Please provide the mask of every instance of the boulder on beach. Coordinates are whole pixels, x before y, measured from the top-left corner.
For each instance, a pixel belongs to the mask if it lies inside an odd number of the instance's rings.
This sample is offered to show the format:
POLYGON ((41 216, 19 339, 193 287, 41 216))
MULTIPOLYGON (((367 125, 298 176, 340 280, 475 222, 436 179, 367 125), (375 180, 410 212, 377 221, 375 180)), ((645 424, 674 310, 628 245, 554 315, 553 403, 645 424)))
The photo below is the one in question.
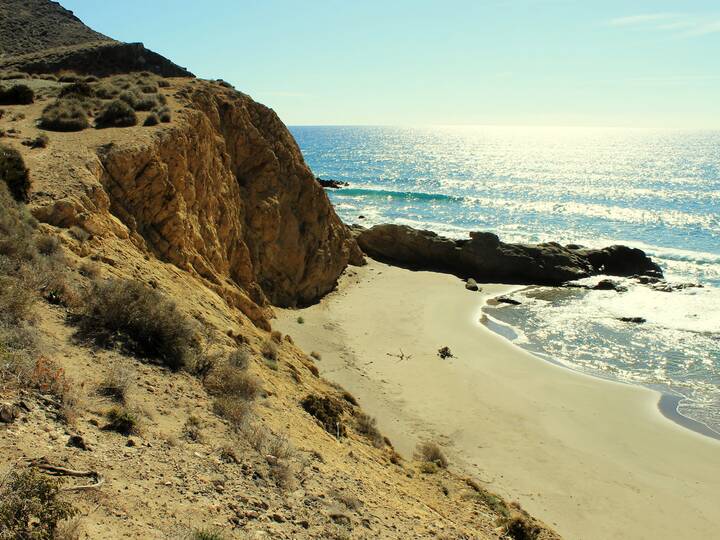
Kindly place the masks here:
POLYGON ((468 290, 473 291, 479 291, 480 289, 476 281, 472 278, 468 278, 465 284, 465 288, 468 290))
POLYGON ((514 244, 501 242, 495 234, 484 232, 471 232, 469 239, 456 240, 443 237, 431 231, 414 229, 405 225, 383 224, 366 229, 356 225, 353 232, 362 250, 371 257, 390 263, 415 269, 442 271, 463 277, 472 276, 482 281, 548 285, 559 286, 565 282, 602 274, 620 276, 643 275, 662 278, 662 270, 641 250, 620 245, 611 246, 601 249, 563 246, 555 242, 536 244, 514 244))

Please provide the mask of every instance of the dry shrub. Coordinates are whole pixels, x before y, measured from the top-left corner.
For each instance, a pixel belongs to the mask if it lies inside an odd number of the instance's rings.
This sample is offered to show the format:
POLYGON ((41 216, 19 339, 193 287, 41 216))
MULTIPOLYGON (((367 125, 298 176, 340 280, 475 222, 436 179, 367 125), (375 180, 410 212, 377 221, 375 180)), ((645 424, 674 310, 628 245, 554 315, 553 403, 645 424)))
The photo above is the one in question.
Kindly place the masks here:
POLYGON ((250 374, 246 371, 239 369, 228 364, 225 364, 212 371, 205 382, 205 386, 211 394, 223 397, 252 401, 258 396, 261 390, 260 382, 254 375, 250 374))
POLYGON ((506 534, 509 538, 516 540, 536 540, 541 534, 543 529, 528 515, 519 511, 511 513, 510 517, 505 518, 501 521, 501 525, 505 528, 506 534))
POLYGON ((189 440, 196 442, 200 442, 203 440, 202 431, 202 421, 198 417, 194 416, 190 416, 186 421, 183 430, 183 435, 189 440))
POLYGON ((241 431, 251 416, 252 412, 252 404, 249 402, 228 397, 217 397, 213 404, 214 410, 217 415, 227 420, 232 428, 237 431, 241 431))
POLYGON ((39 253, 47 256, 52 255, 58 252, 60 248, 60 243, 59 239, 55 236, 47 234, 44 234, 37 237, 35 241, 36 247, 39 253))
POLYGON ((251 355, 248 349, 244 347, 239 347, 241 348, 236 349, 230 353, 227 360, 228 364, 236 368, 241 370, 245 370, 249 367, 251 359, 251 355))
POLYGON ((264 454, 266 445, 271 434, 269 432, 266 428, 257 422, 246 421, 242 425, 242 434, 244 435, 245 439, 251 446, 254 449, 259 453, 264 454))
POLYGON ((17 324, 25 320, 29 319, 32 312, 35 300, 35 294, 25 285, 20 280, 0 275, 0 321, 12 324, 17 324))
POLYGON ((158 116, 162 123, 168 123, 171 121, 172 117, 169 107, 165 106, 159 108, 154 111, 158 116))
POLYGON ((75 419, 79 399, 72 383, 67 377, 63 368, 60 367, 52 360, 41 355, 35 362, 33 369, 26 382, 28 386, 44 394, 49 394, 56 399, 55 405, 57 414, 60 420, 70 423, 75 419))
POLYGON ((271 341, 267 341, 263 343, 261 351, 262 355, 267 359, 272 360, 278 360, 278 349, 275 343, 271 341))
POLYGON ((108 420, 108 424, 103 429, 110 431, 114 431, 123 435, 127 436, 138 433, 139 427, 138 417, 135 414, 125 407, 113 407, 105 414, 108 420))
POLYGON ((438 467, 447 468, 449 462, 440 448, 436 443, 427 441, 419 444, 416 449, 416 457, 424 462, 431 463, 435 463, 438 467))
POLYGON ((30 181, 29 172, 20 153, 15 149, 4 145, 0 145, 0 179, 3 179, 12 196, 17 201, 26 203, 29 199, 30 181))
POLYGON ((282 341, 282 333, 278 331, 272 331, 271 334, 271 338, 275 343, 280 344, 282 341))
POLYGON ((91 86, 86 82, 77 82, 64 87, 59 91, 58 97, 62 98, 66 97, 89 98, 93 96, 93 91, 91 86))
POLYGON ((88 110, 91 105, 73 97, 59 99, 49 105, 43 110, 40 121, 39 126, 44 129, 63 132, 70 132, 81 131, 89 127, 88 110))
POLYGON ((364 413, 360 413, 356 416, 357 424, 357 431, 369 439, 375 447, 382 448, 384 444, 384 438, 376 426, 376 419, 364 413))
POLYGON ((340 388, 341 392, 342 398, 346 401, 352 405, 357 406, 359 406, 357 399, 348 391, 340 388))
POLYGON ((75 225, 70 227, 69 231, 70 235, 80 242, 83 243, 90 239, 91 234, 81 227, 75 225))
POLYGON ((221 357, 217 354, 206 354, 199 354, 190 359, 186 367, 189 372, 203 381, 205 381, 210 374, 215 369, 221 357))
POLYGON ((162 79, 161 79, 157 81, 157 85, 161 88, 165 88, 170 87, 170 82, 166 80, 162 79))
POLYGON ((80 265, 78 270, 81 275, 87 278, 92 279, 97 279, 100 274, 100 267, 95 263, 91 261, 83 261, 80 265))
POLYGON ((329 397, 322 397, 310 394, 300 402, 303 409, 316 419, 329 434, 340 437, 346 435, 346 429, 342 421, 343 408, 339 402, 329 397))
POLYGON ((148 127, 155 126, 159 124, 160 122, 159 117, 154 113, 150 113, 146 118, 144 122, 143 121, 143 126, 148 127))
POLYGON ((98 387, 98 393, 122 403, 126 401, 128 392, 136 377, 135 368, 127 361, 116 361, 111 367, 98 387))
POLYGON ((46 148, 49 143, 49 137, 45 134, 41 134, 37 136, 37 137, 23 141, 22 144, 32 149, 42 148, 46 148))
POLYGON ((137 124, 137 117, 134 110, 129 104, 122 100, 116 99, 105 106, 99 115, 96 121, 96 126, 100 128, 115 127, 129 127, 137 124))
POLYGON ((226 536, 217 529, 197 528, 199 529, 194 529, 188 534, 187 539, 190 540, 225 540, 226 536))
POLYGON ((0 105, 26 105, 34 103, 34 93, 31 88, 24 84, 17 84, 7 88, 0 88, 0 105))
POLYGON ((185 366, 197 352, 198 346, 195 328, 190 319, 178 309, 174 302, 156 290, 136 281, 120 279, 95 281, 90 292, 86 295, 80 316, 76 319, 80 336, 91 339, 101 346, 121 345, 127 351, 158 362, 173 370, 178 370, 185 366))
POLYGON ((423 462, 420 466, 420 470, 422 473, 429 474, 435 474, 439 469, 438 465, 434 462, 423 462))
POLYGON ((60 496, 60 488, 62 480, 49 478, 32 468, 21 470, 13 470, 0 482, 0 539, 32 540, 57 540, 61 523, 77 515, 77 510, 60 496))

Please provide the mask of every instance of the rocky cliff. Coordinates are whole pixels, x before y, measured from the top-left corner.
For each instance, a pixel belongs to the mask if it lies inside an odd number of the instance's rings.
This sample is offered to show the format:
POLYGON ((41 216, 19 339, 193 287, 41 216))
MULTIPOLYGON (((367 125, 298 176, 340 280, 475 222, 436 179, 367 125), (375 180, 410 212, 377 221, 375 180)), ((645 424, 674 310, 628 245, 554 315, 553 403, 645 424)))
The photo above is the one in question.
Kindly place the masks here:
POLYGON ((416 230, 406 226, 383 224, 368 229, 356 228, 356 237, 360 246, 367 255, 389 262, 418 269, 437 270, 491 282, 554 285, 598 274, 628 276, 638 274, 662 277, 661 269, 641 250, 618 245, 600 249, 588 249, 577 246, 563 246, 554 242, 532 245, 503 243, 492 233, 472 232, 469 240, 454 240, 442 237, 430 231, 416 230))
POLYGON ((253 298, 261 302, 263 292, 275 305, 288 306, 311 303, 332 289, 339 274, 349 262, 362 264, 362 256, 307 166, 295 141, 274 112, 241 93, 211 83, 197 83, 182 91, 181 95, 187 102, 181 125, 162 132, 149 144, 105 147, 98 153, 103 166, 102 182, 111 200, 111 210, 133 233, 137 233, 158 256, 216 283, 228 279, 253 292, 253 298))
MULTIPOLYGON (((94 129, 52 136, 50 149, 28 155, 32 179, 31 208, 38 220, 64 228, 78 226, 101 238, 131 239, 136 249, 195 275, 258 324, 268 328, 269 303, 284 307, 312 303, 332 289, 347 263, 362 264, 362 254, 305 163, 295 141, 274 112, 224 84, 176 78, 163 91, 173 115, 173 122, 153 128, 94 129)), ((41 109, 32 105, 16 128, 26 125, 29 132, 41 109)))

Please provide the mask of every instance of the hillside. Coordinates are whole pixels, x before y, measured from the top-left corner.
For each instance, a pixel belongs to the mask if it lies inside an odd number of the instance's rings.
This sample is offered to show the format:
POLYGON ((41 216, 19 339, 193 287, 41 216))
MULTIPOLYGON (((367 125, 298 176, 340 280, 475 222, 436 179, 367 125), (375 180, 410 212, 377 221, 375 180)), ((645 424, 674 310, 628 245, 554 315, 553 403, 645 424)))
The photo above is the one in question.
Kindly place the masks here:
POLYGON ((45 0, 1 0, 0 5, 0 57, 33 53, 59 47, 72 46, 97 42, 115 42, 112 39, 89 28, 70 11, 66 10, 58 3, 45 0))
MULTIPOLYGON (((305 163, 297 144, 274 112, 222 82, 163 76, 163 69, 108 75, 127 63, 73 71, 77 58, 56 64, 55 40, 36 43, 33 75, 4 72, 0 124, 0 522, 0 538, 15 538, 21 530, 44 533, 46 538, 558 538, 554 533, 474 480, 466 478, 432 441, 416 455, 399 456, 351 394, 321 378, 313 356, 272 327, 273 306, 306 306, 331 291, 348 264, 364 264, 360 250, 305 163), (55 493, 19 518, 9 518, 24 502, 41 500, 37 493, 55 493), (55 531, 53 519, 71 516, 73 507, 78 513, 55 531), (49 472, 66 480, 59 493, 49 472), (51 518, 37 519, 50 507, 60 510, 51 518)), ((36 17, 58 12, 55 3, 35 1, 30 7, 36 17)), ((62 45, 82 49, 88 33, 78 31, 77 42, 62 45)))

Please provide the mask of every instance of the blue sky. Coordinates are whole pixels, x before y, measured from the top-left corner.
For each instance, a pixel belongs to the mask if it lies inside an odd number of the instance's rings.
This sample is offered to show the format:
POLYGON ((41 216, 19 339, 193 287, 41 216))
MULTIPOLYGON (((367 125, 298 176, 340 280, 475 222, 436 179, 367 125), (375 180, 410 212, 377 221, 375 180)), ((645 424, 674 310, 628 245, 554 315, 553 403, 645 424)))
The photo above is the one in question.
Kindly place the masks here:
POLYGON ((362 0, 255 0, 125 0, 116 3, 91 0, 61 0, 62 4, 95 29, 123 41, 140 41, 202 77, 222 78, 276 110, 286 124, 374 124, 379 125, 460 124, 555 125, 720 128, 720 1, 462 0, 362 0))

